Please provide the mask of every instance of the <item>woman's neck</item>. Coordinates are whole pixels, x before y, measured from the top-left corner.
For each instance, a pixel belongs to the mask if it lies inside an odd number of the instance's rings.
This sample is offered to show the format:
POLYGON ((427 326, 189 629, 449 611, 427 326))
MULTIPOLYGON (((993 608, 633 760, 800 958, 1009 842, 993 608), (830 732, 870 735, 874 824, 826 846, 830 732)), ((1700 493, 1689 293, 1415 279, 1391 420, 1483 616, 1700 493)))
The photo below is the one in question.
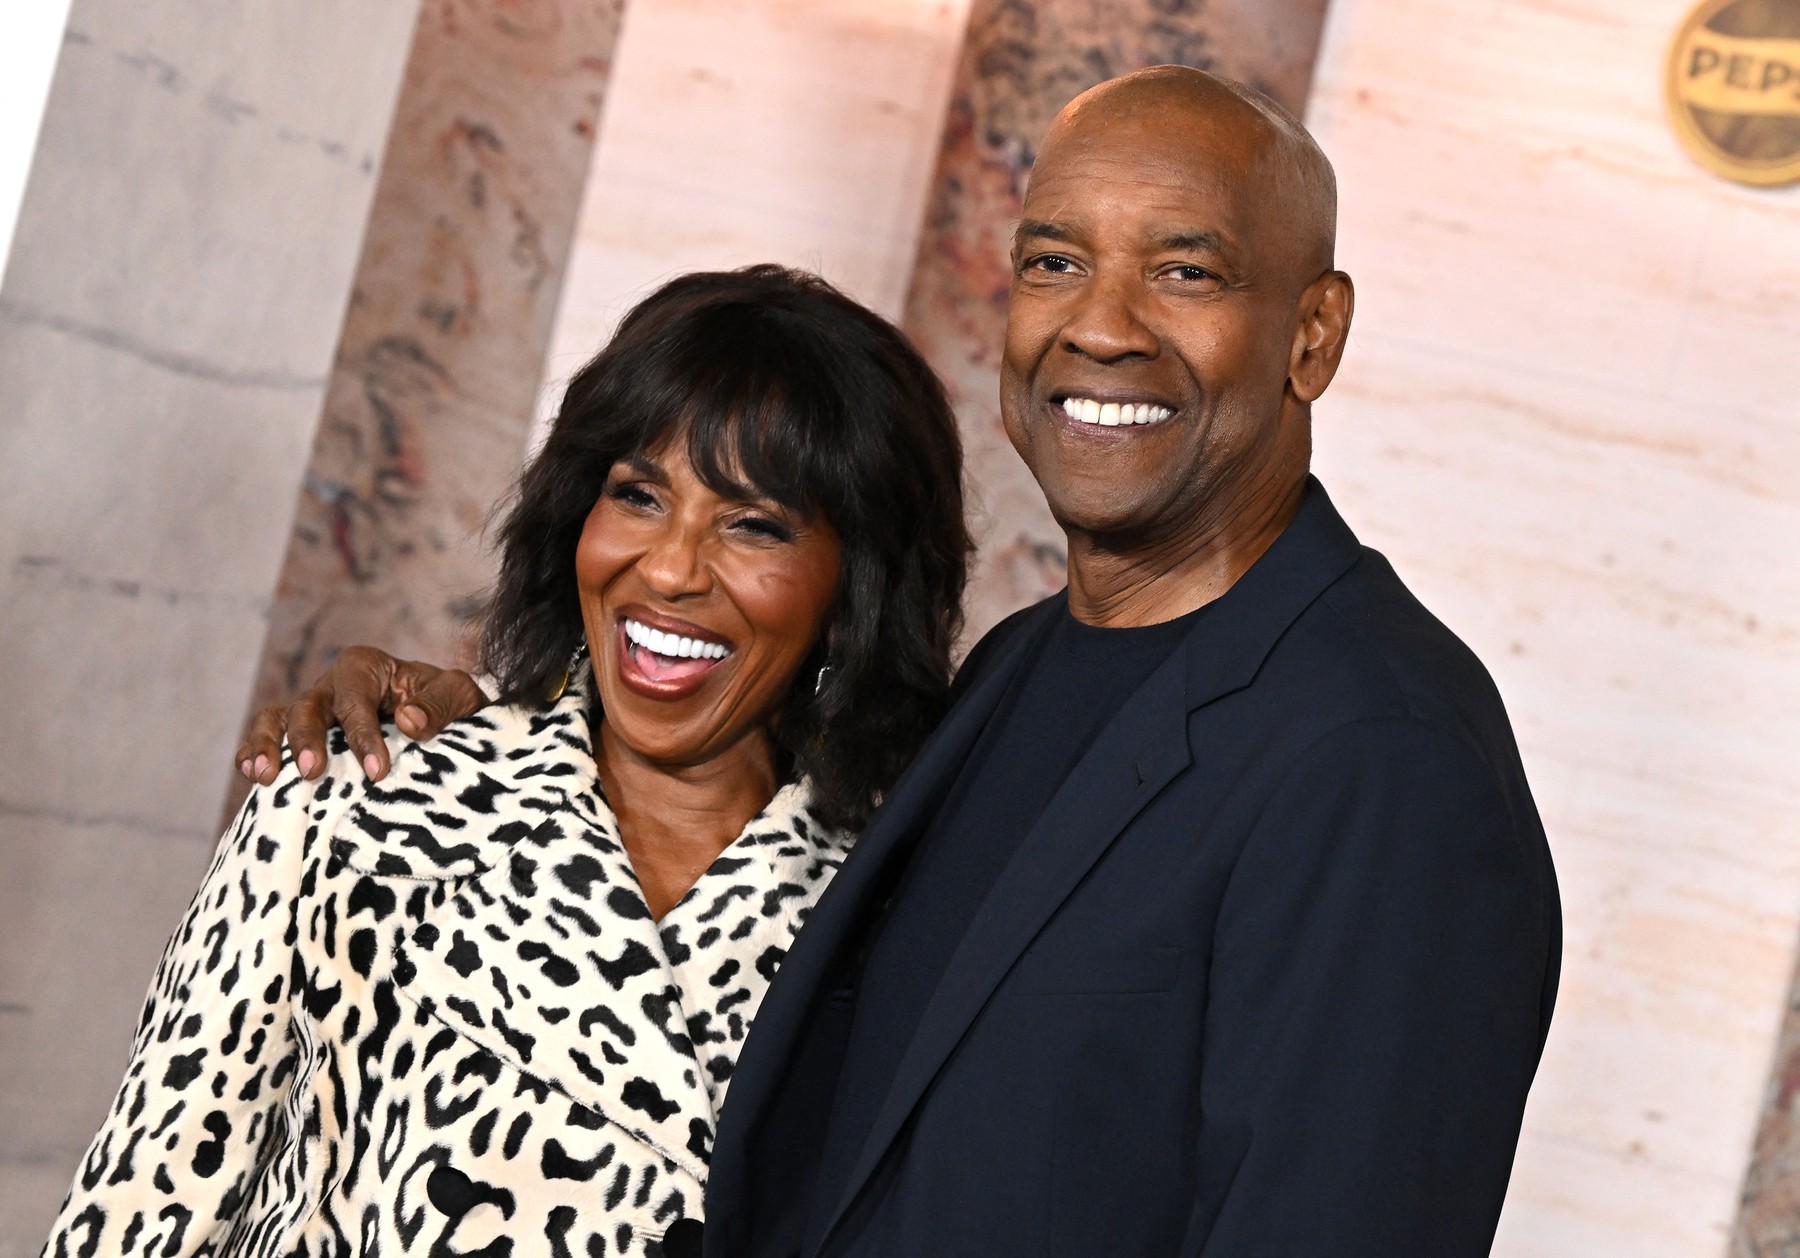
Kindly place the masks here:
POLYGON ((671 767, 646 760, 615 738, 602 719, 594 732, 595 759, 602 791, 618 823, 622 840, 652 915, 659 920, 683 897, 716 858, 772 799, 778 786, 772 741, 762 731, 701 764, 671 767))

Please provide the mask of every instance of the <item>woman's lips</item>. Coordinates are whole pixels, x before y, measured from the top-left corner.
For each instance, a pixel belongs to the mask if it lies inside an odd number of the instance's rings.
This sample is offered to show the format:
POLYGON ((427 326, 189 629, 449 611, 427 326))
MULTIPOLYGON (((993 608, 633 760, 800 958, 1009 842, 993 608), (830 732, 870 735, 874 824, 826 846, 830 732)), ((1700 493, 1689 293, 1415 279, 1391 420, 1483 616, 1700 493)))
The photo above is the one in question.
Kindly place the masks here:
POLYGON ((622 617, 617 628, 620 678, 627 688, 648 698, 670 701, 687 697, 700 688, 712 671, 731 655, 730 649, 721 644, 686 636, 667 633, 629 617, 622 617))

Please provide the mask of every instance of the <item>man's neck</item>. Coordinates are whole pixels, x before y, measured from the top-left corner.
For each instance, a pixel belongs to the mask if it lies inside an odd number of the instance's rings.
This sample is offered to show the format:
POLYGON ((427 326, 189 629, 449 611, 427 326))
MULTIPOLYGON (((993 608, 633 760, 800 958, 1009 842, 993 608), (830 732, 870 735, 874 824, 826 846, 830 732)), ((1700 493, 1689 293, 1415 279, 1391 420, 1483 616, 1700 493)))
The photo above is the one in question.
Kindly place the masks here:
POLYGON ((1068 532, 1068 600, 1071 613, 1081 622, 1101 627, 1120 628, 1157 624, 1178 618, 1221 597, 1250 569, 1293 519, 1306 492, 1303 480, 1283 495, 1251 509, 1229 513, 1228 520, 1216 527, 1201 526, 1167 538, 1119 540, 1072 531, 1068 532))

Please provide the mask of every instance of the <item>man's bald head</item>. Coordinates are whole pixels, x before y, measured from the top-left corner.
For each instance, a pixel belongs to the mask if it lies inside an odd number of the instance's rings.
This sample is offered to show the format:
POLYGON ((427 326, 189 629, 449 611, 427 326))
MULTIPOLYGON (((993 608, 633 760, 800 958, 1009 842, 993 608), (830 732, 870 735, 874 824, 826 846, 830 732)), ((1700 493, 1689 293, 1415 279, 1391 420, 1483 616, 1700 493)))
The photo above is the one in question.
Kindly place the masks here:
POLYGON ((1059 114, 1045 137, 1038 164, 1054 159, 1059 145, 1105 144, 1108 130, 1135 120, 1191 118, 1197 132, 1230 136, 1242 144, 1248 167, 1244 172, 1271 181, 1263 201, 1267 213, 1280 215, 1283 227, 1291 230, 1297 258, 1314 277, 1334 266, 1337 201, 1336 179, 1331 163, 1302 123, 1276 101, 1236 81, 1190 67, 1167 65, 1147 68, 1098 85, 1072 100, 1059 114))
POLYGON ((1229 80, 1182 67, 1158 67, 1105 83, 1074 100, 1054 121, 1036 161, 1013 242, 1013 279, 1001 376, 1001 412, 1008 433, 1071 539, 1071 589, 1076 588, 1081 551, 1134 556, 1131 571, 1152 570, 1173 555, 1211 566, 1223 589, 1291 517, 1303 494, 1311 449, 1311 407, 1335 374, 1350 324, 1354 294, 1349 277, 1334 269, 1335 183, 1329 164, 1301 125, 1274 103, 1229 80))

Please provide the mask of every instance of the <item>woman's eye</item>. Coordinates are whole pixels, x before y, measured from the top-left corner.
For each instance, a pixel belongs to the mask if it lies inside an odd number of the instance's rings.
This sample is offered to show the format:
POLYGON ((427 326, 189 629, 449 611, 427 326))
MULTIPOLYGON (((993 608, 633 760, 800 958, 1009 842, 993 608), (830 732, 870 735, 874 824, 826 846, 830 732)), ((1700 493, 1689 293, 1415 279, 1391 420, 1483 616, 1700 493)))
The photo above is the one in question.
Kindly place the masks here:
POLYGON ((607 492, 609 497, 627 506, 638 508, 654 507, 656 501, 653 495, 640 484, 627 482, 610 486, 607 492))
POLYGON ((786 542, 793 540, 793 531, 778 520, 764 516, 746 516, 738 518, 733 527, 739 531, 761 539, 786 542))

